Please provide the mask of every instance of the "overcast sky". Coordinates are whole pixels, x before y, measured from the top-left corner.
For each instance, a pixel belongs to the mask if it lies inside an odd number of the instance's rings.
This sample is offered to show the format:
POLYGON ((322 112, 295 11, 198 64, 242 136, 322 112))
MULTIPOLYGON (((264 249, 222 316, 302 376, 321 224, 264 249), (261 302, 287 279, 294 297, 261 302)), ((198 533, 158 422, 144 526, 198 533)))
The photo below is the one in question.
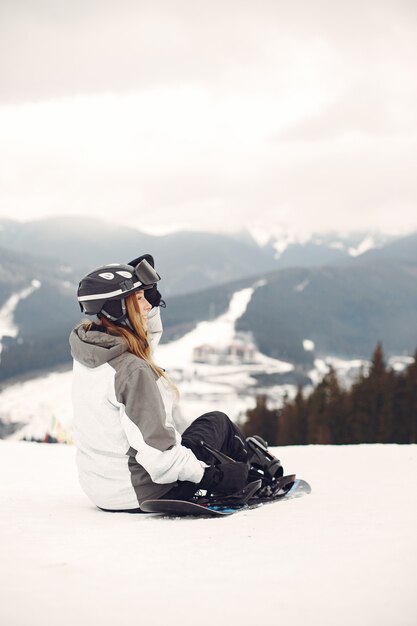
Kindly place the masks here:
POLYGON ((246 226, 272 231, 284 226, 299 232, 374 228, 394 233, 417 229, 417 2, 413 0, 117 0, 0 0, 0 216, 26 220, 59 214, 99 216, 159 233, 177 227, 234 231, 246 226))

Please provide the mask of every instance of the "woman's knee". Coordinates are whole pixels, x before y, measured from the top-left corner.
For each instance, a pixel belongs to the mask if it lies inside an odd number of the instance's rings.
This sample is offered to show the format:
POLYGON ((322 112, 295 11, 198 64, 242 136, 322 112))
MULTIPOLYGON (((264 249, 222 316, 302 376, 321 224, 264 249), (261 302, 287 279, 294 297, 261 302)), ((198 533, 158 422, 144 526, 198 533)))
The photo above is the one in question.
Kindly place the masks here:
POLYGON ((212 419, 222 421, 231 421, 229 417, 224 412, 215 410, 216 411, 211 411, 203 414, 198 417, 197 420, 204 419, 212 419))

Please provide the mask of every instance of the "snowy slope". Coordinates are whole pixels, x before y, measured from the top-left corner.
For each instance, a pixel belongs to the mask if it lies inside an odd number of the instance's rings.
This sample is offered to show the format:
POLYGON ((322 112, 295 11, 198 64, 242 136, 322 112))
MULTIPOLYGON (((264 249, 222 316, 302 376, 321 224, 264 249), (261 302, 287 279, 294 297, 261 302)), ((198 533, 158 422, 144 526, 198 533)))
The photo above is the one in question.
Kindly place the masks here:
MULTIPOLYGON (((193 362, 193 349, 203 343, 218 347, 225 346, 233 342, 235 335, 235 322, 244 313, 257 285, 252 288, 242 290, 234 293, 227 312, 212 321, 199 323, 195 329, 178 340, 158 346, 155 357, 157 362, 167 370, 175 380, 181 392, 181 402, 180 409, 184 419, 184 426, 201 414, 209 410, 223 410, 234 420, 255 404, 254 386, 257 382, 250 375, 258 372, 269 373, 283 373, 293 369, 292 365, 266 356, 256 351, 254 362, 219 365, 193 362)), ((6 422, 19 422, 27 424, 24 428, 15 433, 14 438, 43 438, 46 432, 63 441, 68 440, 71 418, 71 372, 50 373, 47 377, 10 385, 0 393, 0 419, 6 422)), ((274 391, 276 399, 282 398, 285 392, 295 394, 295 387, 284 385, 274 391)))
POLYGON ((19 423, 23 425, 11 438, 15 439, 31 438, 42 439, 46 433, 55 436, 59 441, 66 442, 69 438, 69 433, 72 420, 71 389, 72 371, 54 372, 47 375, 9 386, 0 393, 0 418, 5 422, 19 423))
POLYGON ((18 330, 14 322, 14 315, 16 308, 20 301, 31 295, 35 290, 40 288, 41 282, 35 279, 31 281, 31 285, 10 296, 0 309, 0 355, 2 350, 2 345, 1 341, 3 337, 16 337, 18 334, 18 330))
POLYGON ((185 626, 280 624, 287 626, 416 626, 417 602, 415 591, 415 564, 417 553, 417 446, 371 445, 332 447, 315 446, 280 449, 279 455, 287 471, 295 470, 313 484, 313 494, 302 499, 267 506, 223 519, 167 520, 148 515, 108 514, 95 509, 77 487, 73 447, 22 443, 0 442, 1 501, 0 518, 1 563, 0 568, 0 623, 5 626, 56 624, 63 626, 116 625, 185 626))
MULTIPOLYGON (((202 344, 220 348, 231 344, 235 337, 235 323, 243 314, 256 289, 262 283, 258 283, 253 287, 236 292, 231 299, 229 307, 225 313, 214 320, 201 322, 190 332, 178 340, 165 344, 159 344, 156 351, 155 358, 174 378, 181 392, 181 410, 188 421, 209 410, 223 410, 234 420, 254 406, 254 402, 256 380, 250 376, 256 373, 284 373, 292 370, 293 366, 289 363, 268 357, 257 350, 252 363, 221 364, 199 363, 193 361, 193 352, 196 347, 202 344)), ((295 389, 287 385, 276 391, 277 400, 283 396, 285 391, 295 394, 295 389)))

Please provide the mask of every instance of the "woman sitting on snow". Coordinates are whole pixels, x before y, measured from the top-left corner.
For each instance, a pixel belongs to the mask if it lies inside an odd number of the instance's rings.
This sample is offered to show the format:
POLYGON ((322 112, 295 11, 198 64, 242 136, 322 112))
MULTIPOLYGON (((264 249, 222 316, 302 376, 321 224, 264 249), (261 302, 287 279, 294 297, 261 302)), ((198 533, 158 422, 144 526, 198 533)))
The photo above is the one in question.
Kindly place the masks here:
POLYGON ((206 491, 206 499, 226 498, 233 493, 236 501, 245 498, 247 484, 262 479, 258 495, 272 494, 283 472, 280 462, 267 452, 263 441, 252 437, 247 442, 239 429, 224 413, 213 411, 198 417, 180 436, 171 413, 177 390, 164 371, 153 361, 152 350, 159 341, 162 331, 160 312, 161 296, 155 284, 161 279, 155 270, 152 255, 144 255, 126 264, 109 264, 92 271, 80 281, 77 298, 84 314, 97 316, 94 321, 83 321, 71 332, 70 343, 74 361, 73 376, 74 439, 77 450, 77 462, 81 486, 93 503, 103 510, 140 512, 140 503, 149 499, 168 499, 195 500, 197 492, 206 491))

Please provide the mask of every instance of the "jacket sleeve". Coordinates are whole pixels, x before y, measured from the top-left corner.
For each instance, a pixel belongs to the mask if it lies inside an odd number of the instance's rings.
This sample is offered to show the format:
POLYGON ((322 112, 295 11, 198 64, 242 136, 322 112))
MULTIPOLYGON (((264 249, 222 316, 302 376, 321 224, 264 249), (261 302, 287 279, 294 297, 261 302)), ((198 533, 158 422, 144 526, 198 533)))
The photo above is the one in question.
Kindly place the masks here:
POLYGON ((162 336, 163 328, 160 312, 160 307, 154 307, 148 314, 147 323, 148 321, 148 336, 150 340, 152 352, 154 352, 162 336))
POLYGON ((181 445, 181 437, 174 427, 168 424, 164 404, 153 373, 149 368, 136 368, 121 381, 116 375, 116 395, 119 405, 122 426, 130 445, 136 452, 135 458, 149 474, 153 482, 161 484, 174 483, 178 480, 199 483, 202 478, 206 464, 198 460, 191 450, 181 445))

